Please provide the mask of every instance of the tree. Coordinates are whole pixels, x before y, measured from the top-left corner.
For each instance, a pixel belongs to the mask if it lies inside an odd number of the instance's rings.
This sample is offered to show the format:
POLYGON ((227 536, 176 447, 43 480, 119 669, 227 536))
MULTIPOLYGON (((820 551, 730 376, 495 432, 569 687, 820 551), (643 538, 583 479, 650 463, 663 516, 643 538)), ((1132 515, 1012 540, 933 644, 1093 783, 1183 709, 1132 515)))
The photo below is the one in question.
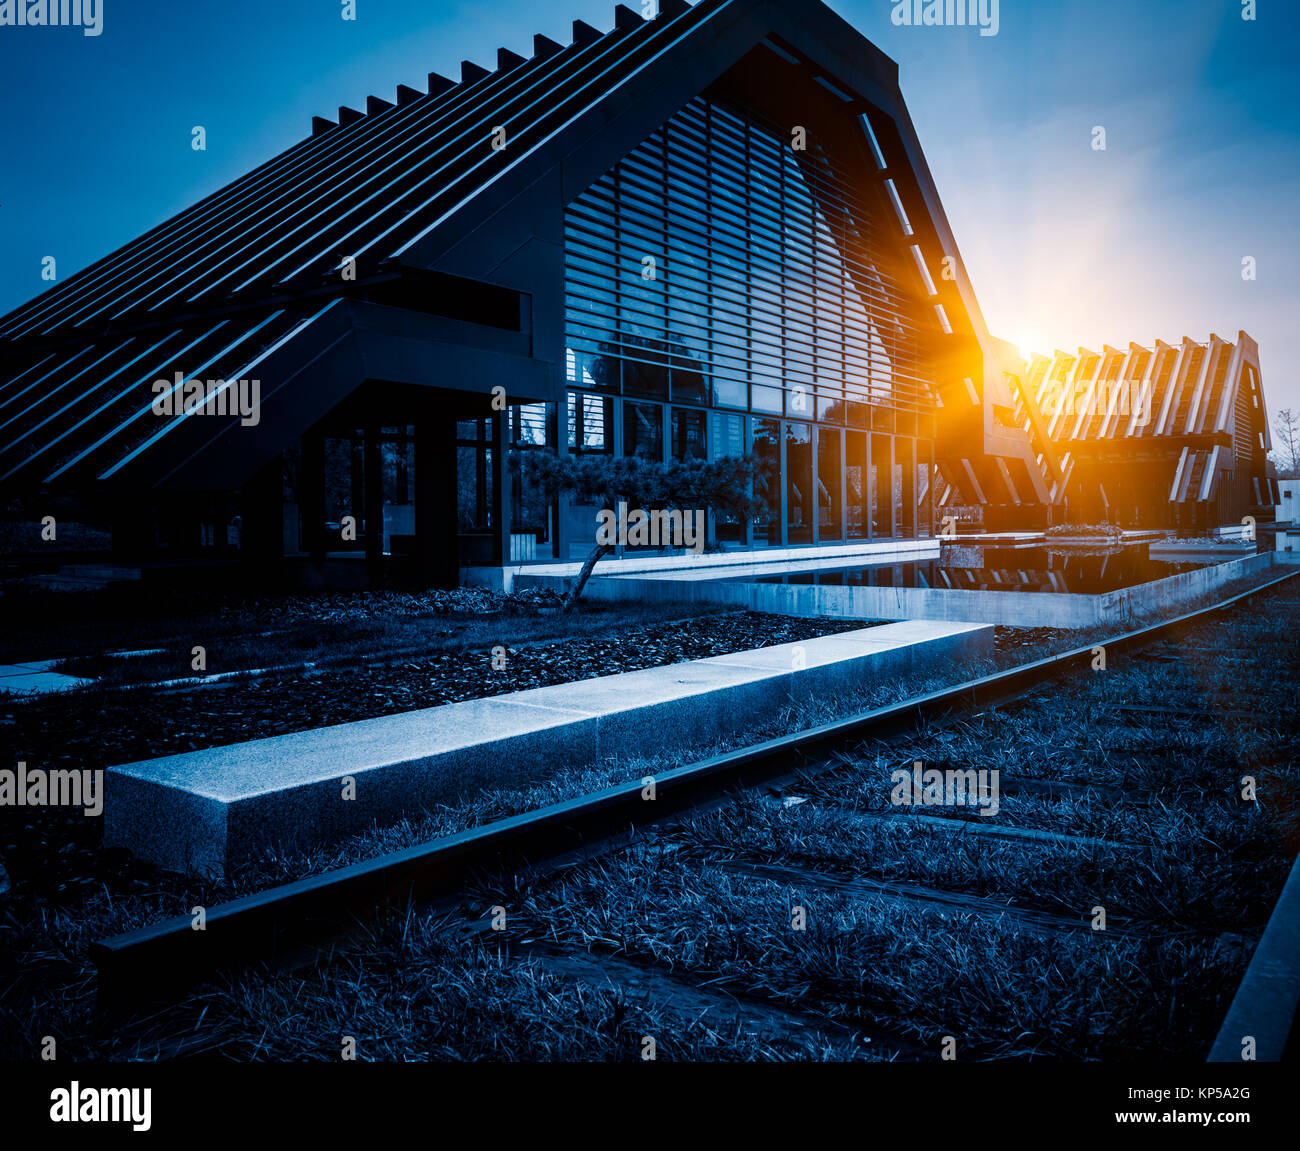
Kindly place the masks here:
POLYGON ((1274 425, 1279 442, 1277 450, 1279 471, 1284 478, 1300 478, 1300 413, 1288 407, 1275 412, 1274 425))
MULTIPOLYGON (((729 456, 711 461, 689 459, 665 464, 639 456, 619 457, 607 454, 560 455, 542 451, 525 451, 512 454, 510 463, 524 484, 551 500, 565 495, 580 503, 596 505, 608 518, 615 515, 620 502, 634 513, 678 511, 735 515, 741 519, 756 515, 763 505, 753 494, 756 461, 729 456)), ((597 562, 614 549, 614 543, 593 524, 593 544, 564 608, 569 610, 581 595, 597 562)))

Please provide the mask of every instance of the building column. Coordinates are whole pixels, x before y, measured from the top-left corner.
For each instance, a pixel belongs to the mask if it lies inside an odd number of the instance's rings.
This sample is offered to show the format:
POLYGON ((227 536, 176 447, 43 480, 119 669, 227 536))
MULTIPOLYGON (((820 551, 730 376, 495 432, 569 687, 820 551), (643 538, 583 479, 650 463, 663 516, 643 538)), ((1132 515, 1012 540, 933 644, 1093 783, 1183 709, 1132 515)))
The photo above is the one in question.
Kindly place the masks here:
POLYGON ((365 430, 363 455, 364 485, 365 549, 369 580, 372 587, 380 586, 382 581, 383 549, 383 483, 381 429, 375 425, 369 425, 365 430))
POLYGON ((324 438, 320 431, 313 430, 303 433, 299 469, 298 498, 301 528, 301 545, 314 562, 323 563, 326 553, 325 526, 327 515, 324 438))
POLYGON ((283 458, 278 455, 252 476, 242 489, 240 503, 241 525, 240 548, 242 561, 249 564, 275 566, 283 557, 283 458))
POLYGON ((509 488, 511 477, 506 461, 509 445, 508 411, 497 411, 492 414, 490 425, 491 465, 491 493, 490 520, 493 530, 493 563, 497 566, 503 566, 510 561, 511 504, 509 488))
POLYGON ((455 421, 429 413, 419 420, 415 427, 414 497, 416 545, 419 579, 423 586, 451 589, 459 585, 458 525, 457 516, 457 454, 455 421))

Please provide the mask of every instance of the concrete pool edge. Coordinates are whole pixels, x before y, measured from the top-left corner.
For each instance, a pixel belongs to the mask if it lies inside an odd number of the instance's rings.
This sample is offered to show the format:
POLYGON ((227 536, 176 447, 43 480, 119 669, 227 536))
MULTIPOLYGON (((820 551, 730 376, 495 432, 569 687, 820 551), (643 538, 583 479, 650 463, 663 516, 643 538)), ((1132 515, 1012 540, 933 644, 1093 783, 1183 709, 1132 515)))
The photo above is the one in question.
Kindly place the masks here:
POLYGON ((1099 595, 1045 592, 986 591, 951 589, 685 581, 629 576, 593 576, 584 595, 610 602, 705 602, 782 615, 847 619, 961 621, 1009 626, 1078 629, 1129 621, 1150 612, 1180 605, 1278 563, 1292 562, 1282 552, 1262 552, 1099 595))

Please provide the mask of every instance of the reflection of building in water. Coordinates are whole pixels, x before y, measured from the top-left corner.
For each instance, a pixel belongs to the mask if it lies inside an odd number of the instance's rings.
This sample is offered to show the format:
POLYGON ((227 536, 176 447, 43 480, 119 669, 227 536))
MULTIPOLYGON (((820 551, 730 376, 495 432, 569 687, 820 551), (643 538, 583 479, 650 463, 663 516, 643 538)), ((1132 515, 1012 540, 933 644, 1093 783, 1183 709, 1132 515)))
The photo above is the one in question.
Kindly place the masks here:
POLYGON ((941 558, 847 568, 814 570, 770 576, 745 576, 736 578, 771 583, 990 591, 1005 591, 1103 594, 1205 566, 1205 561, 1169 562, 1149 559, 1145 543, 1088 554, 1033 548, 995 548, 945 544, 941 558))

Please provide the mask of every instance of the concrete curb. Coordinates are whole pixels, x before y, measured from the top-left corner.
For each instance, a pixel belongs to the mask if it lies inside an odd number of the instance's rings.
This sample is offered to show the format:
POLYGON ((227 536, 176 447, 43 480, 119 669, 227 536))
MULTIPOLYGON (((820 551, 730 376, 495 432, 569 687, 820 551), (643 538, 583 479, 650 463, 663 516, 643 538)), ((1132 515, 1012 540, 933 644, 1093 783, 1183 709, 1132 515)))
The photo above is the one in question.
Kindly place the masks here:
POLYGON ((706 581, 628 576, 596 576, 588 583, 587 597, 615 602, 682 600, 730 605, 773 614, 857 619, 974 621, 1020 627, 1087 628, 1129 623, 1147 612, 1181 606, 1239 579, 1285 561, 1269 551, 1099 595, 1067 593, 706 581))
POLYGON ((1242 1063, 1246 1037, 1253 1038, 1255 1062, 1280 1062, 1286 1049, 1300 1003, 1300 857, 1297 857, 1262 937, 1254 952, 1207 1060, 1212 1063, 1242 1063))
POLYGON ((123 847, 165 868, 216 874, 268 851, 329 842, 459 798, 488 786, 529 786, 560 769, 593 764, 613 755, 658 755, 705 746, 773 717, 784 708, 939 666, 990 655, 994 629, 969 623, 904 622, 700 660, 364 720, 109 768, 104 843, 123 847), (350 778, 354 798, 344 798, 350 778))

